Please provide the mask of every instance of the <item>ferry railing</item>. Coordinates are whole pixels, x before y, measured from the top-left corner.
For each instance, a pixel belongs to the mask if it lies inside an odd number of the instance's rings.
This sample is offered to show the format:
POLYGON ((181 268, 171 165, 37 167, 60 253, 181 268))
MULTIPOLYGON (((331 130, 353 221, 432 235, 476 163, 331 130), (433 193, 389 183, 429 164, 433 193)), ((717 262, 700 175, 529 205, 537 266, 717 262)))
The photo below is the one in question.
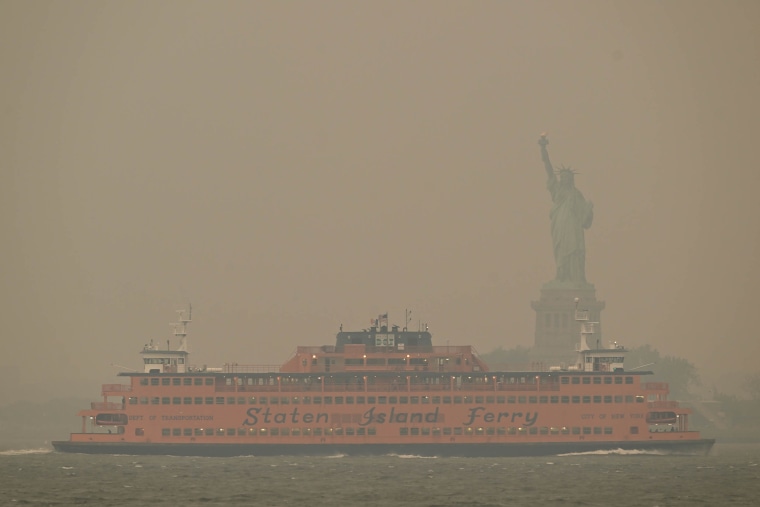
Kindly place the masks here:
POLYGON ((234 363, 226 363, 223 367, 223 373, 269 373, 278 372, 280 367, 279 365, 249 365, 234 363))
POLYGON ((675 409, 680 407, 677 401, 652 401, 648 403, 648 407, 652 409, 675 409))
POLYGON ((554 383, 546 384, 533 383, 517 384, 503 383, 490 381, 481 383, 433 383, 429 384, 419 383, 407 383, 402 381, 396 384, 392 383, 369 383, 365 386, 363 382, 335 383, 288 384, 272 385, 217 385, 214 391, 227 393, 300 392, 385 392, 389 391, 402 392, 449 391, 512 392, 555 392, 560 390, 560 386, 554 383))
POLYGON ((91 402, 91 410, 123 410, 125 406, 121 403, 111 402, 91 402))
POLYGON ((131 385, 117 384, 103 384, 101 389, 102 393, 121 392, 129 392, 132 390, 131 385))

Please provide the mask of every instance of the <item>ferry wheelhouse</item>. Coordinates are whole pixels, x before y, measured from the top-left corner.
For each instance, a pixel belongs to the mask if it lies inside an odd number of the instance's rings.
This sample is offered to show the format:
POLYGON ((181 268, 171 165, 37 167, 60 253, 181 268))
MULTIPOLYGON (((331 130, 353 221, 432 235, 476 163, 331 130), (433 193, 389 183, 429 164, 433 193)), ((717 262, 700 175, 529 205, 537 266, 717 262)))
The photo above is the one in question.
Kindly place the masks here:
POLYGON ((334 345, 299 346, 293 356, 279 368, 228 363, 219 368, 191 367, 186 342, 186 327, 192 316, 181 311, 175 334, 181 339, 177 350, 146 343, 141 353, 144 371, 118 373, 127 382, 102 385, 102 400, 79 412, 83 428, 65 441, 52 442, 57 451, 89 453, 230 456, 234 455, 409 454, 436 456, 517 456, 620 449, 658 450, 676 453, 708 453, 714 441, 689 428, 690 411, 669 399, 666 383, 646 381, 650 372, 624 370, 624 347, 590 349, 587 344, 595 323, 588 321, 588 311, 575 311, 582 330, 577 362, 567 367, 535 368, 528 371, 492 371, 471 346, 435 346, 428 328, 415 331, 388 325, 387 313, 361 331, 339 331, 334 345))

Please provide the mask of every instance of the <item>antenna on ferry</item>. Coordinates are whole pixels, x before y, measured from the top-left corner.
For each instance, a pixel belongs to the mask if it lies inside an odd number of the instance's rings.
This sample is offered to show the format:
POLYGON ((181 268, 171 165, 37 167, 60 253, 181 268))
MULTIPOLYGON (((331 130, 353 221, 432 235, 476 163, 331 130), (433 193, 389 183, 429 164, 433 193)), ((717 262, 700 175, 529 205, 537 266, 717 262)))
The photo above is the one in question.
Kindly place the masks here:
POLYGON ((177 310, 179 317, 177 323, 170 324, 173 328, 173 335, 180 337, 180 344, 177 350, 182 351, 187 351, 187 345, 186 340, 187 332, 186 325, 192 321, 192 305, 190 304, 188 308, 187 317, 184 316, 185 310, 177 310))

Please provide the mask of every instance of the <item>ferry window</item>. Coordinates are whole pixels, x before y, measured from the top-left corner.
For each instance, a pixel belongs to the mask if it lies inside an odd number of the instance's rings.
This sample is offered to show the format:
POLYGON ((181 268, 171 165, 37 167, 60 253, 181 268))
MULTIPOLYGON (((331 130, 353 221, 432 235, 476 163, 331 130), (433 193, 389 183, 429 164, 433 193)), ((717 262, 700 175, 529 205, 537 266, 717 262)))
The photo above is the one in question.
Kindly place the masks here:
POLYGON ((586 376, 582 378, 582 384, 590 384, 591 382, 591 381, 590 377, 586 376))
POLYGON ((148 404, 148 398, 146 397, 140 397, 139 403, 145 405, 143 404, 148 404))
POLYGON ((279 404, 279 398, 274 396, 273 396, 269 399, 269 403, 272 404, 279 404))
POLYGON ((531 396, 528 398, 529 402, 529 403, 533 404, 537 403, 537 397, 535 396, 531 396))
POLYGON ((214 435, 214 431, 213 428, 205 428, 207 429, 203 429, 204 435, 207 436, 212 436, 214 435))
POLYGON ((530 427, 532 428, 529 428, 529 434, 532 435, 536 435, 538 432, 538 428, 534 427, 530 427))
POLYGON ((593 430, 593 434, 598 435, 598 434, 602 434, 602 428, 600 427, 594 427, 593 430))
POLYGON ((226 431, 222 428, 218 428, 216 431, 216 435, 219 436, 224 436, 225 432, 226 431))
POLYGON ((625 377, 625 383, 628 384, 633 384, 633 377, 625 377))
POLYGON ((410 430, 406 427, 402 427, 400 428, 399 429, 399 433, 401 436, 405 436, 408 435, 408 430, 410 430))
POLYGON ((158 405, 160 402, 160 398, 158 397, 152 397, 151 400, 151 404, 154 405, 158 405))
POLYGON ((394 404, 398 403, 398 400, 396 396, 390 396, 388 401, 389 401, 390 404, 394 404))
POLYGON ((214 378, 210 377, 208 377, 204 379, 204 384, 210 386, 214 385, 214 378))
POLYGON ((140 385, 147 386, 149 383, 149 379, 147 378, 141 378, 140 381, 140 385))
POLYGON ((205 400, 205 404, 213 404, 214 402, 214 398, 212 397, 206 397, 205 400))
POLYGON ((215 400, 215 404, 224 404, 224 397, 216 397, 215 400))
POLYGON ((561 380, 561 384, 569 384, 569 377, 561 377, 560 382, 561 380))
POLYGON ((172 404, 181 404, 181 397, 173 397, 172 400, 172 404))
POLYGON ((608 434, 606 435, 612 434, 612 427, 604 427, 604 434, 608 434))
POLYGON ((245 404, 246 401, 244 397, 238 397, 237 400, 237 404, 245 404))
POLYGON ((484 397, 482 396, 476 396, 475 399, 475 403, 478 404, 483 404, 484 402, 484 397))
POLYGON ((496 430, 498 435, 505 435, 506 433, 506 428, 502 427, 498 427, 496 430))
POLYGON ((590 435, 591 433, 591 427, 583 427, 582 429, 582 433, 585 435, 590 435))
POLYGON ((559 403, 559 397, 557 396, 551 396, 550 398, 550 402, 553 404, 559 403))
POLYGON ((170 385, 170 378, 162 378, 161 381, 161 385, 166 386, 170 385))
POLYGON ((506 398, 503 396, 497 396, 496 398, 496 402, 502 404, 506 403, 506 398))
POLYGON ((325 435, 333 435, 334 432, 333 428, 325 428, 325 435))
POLYGON ((463 429, 460 427, 456 427, 452 429, 454 430, 454 435, 462 435, 463 433, 463 429))
POLYGON ((524 396, 518 396, 518 403, 524 404, 525 402, 526 404, 526 397, 524 396))
POLYGON ((363 427, 359 427, 361 428, 357 428, 356 433, 357 435, 361 436, 365 435, 366 431, 367 430, 363 427))
POLYGON ((171 433, 169 428, 162 428, 162 436, 170 436, 171 433))
POLYGON ((181 428, 173 428, 172 431, 172 436, 181 436, 181 428))
POLYGON ((623 382, 623 378, 618 376, 619 377, 615 377, 614 382, 616 384, 622 384, 623 382))
POLYGON ((387 397, 383 396, 378 396, 378 404, 386 404, 387 402, 387 397))
POLYGON ((593 384, 601 384, 602 382, 602 378, 600 377, 594 377, 593 380, 593 384))
POLYGON ((129 404, 132 405, 137 404, 138 400, 138 398, 136 397, 130 397, 129 400, 129 404))
POLYGON ((234 428, 229 428, 226 430, 226 434, 229 436, 235 436, 236 434, 236 429, 234 428))
POLYGON ((234 397, 228 397, 227 400, 227 404, 235 404, 236 402, 236 398, 234 397))
POLYGON ((335 400, 335 404, 343 404, 344 402, 344 397, 340 396, 336 396, 334 402, 335 400))
POLYGON ((443 435, 451 435, 452 433, 452 428, 450 427, 444 427, 443 430, 443 435))
POLYGON ((454 396, 453 399, 455 404, 461 404, 463 399, 462 396, 454 396))
POLYGON ((644 401, 644 397, 640 395, 639 395, 635 397, 636 401, 636 403, 643 403, 644 401))
POLYGON ((602 397, 598 395, 594 395, 596 396, 593 396, 593 402, 596 403, 601 403, 602 401, 602 397))
POLYGON ((281 397, 280 400, 280 404, 281 404, 285 405, 290 403, 290 399, 287 397, 281 397))
POLYGON ((628 403, 633 403, 634 400, 632 395, 626 395, 625 398, 625 402, 628 403))
POLYGON ((201 428, 196 428, 193 430, 193 434, 196 436, 200 436, 203 435, 204 430, 201 428))
POLYGON ((612 382, 612 377, 605 377, 604 380, 604 384, 611 384, 612 382))
POLYGON ((470 396, 464 396, 463 398, 463 402, 466 403, 472 403, 472 397, 470 396))
POLYGON ((291 403, 294 404, 299 404, 300 402, 300 398, 297 396, 295 396, 291 398, 291 403))
POLYGON ((376 402, 376 397, 372 396, 368 396, 367 399, 367 403, 370 404, 375 404, 376 402))
POLYGON ((314 435, 317 436, 321 436, 322 434, 322 428, 315 428, 314 431, 314 435))
POLYGON ((565 435, 569 434, 570 433, 570 429, 566 427, 562 427, 561 429, 561 433, 565 435))
POLYGON ((246 434, 246 429, 244 428, 238 428, 237 431, 237 435, 240 436, 245 436, 246 434))
POLYGON ((225 383, 227 386, 231 386, 232 384, 232 379, 230 378, 225 378, 225 383))
POLYGON ((612 396, 604 396, 604 403, 612 403, 612 396))
POLYGON ((404 404, 408 404, 409 400, 407 396, 402 396, 400 397, 399 398, 399 403, 404 404))
POLYGON ((487 396, 486 399, 486 403, 493 404, 495 401, 495 397, 493 396, 487 396))
POLYGON ((164 404, 170 404, 170 398, 168 397, 162 397, 161 399, 161 403, 164 404))
POLYGON ((357 396, 356 399, 356 403, 359 404, 365 404, 365 397, 363 396, 357 396))
MULTIPOLYGON (((410 399, 410 403, 413 404, 419 404, 420 402, 420 397, 418 396, 411 396, 410 399)), ((428 397, 424 397, 422 398, 426 398, 428 397)))
POLYGON ((631 426, 629 429, 630 433, 633 434, 638 434, 638 431, 640 429, 636 426, 631 426))
POLYGON ((183 436, 192 436, 192 428, 184 428, 183 431, 183 436))
POLYGON ((420 432, 420 431, 419 427, 412 427, 410 432, 412 436, 418 436, 420 432))
POLYGON ((580 378, 578 377, 572 377, 572 379, 571 383, 574 384, 580 384, 580 378))
POLYGON ((177 386, 181 385, 181 378, 172 378, 172 385, 177 386))
POLYGON ((332 404, 333 402, 333 397, 331 396, 325 396, 324 399, 323 403, 326 404, 332 404))
POLYGON ((577 404, 575 403, 580 403, 580 396, 572 396, 572 403, 577 404))
POLYGON ((266 397, 260 397, 259 400, 259 404, 268 404, 268 398, 266 397))
POLYGON ((432 399, 432 403, 435 404, 440 404, 441 402, 441 397, 439 396, 433 396, 432 399))
POLYGON ((159 385, 159 379, 154 377, 150 379, 151 383, 151 385, 155 386, 159 385))
POLYGON ((573 435, 577 435, 581 434, 581 428, 579 427, 572 427, 572 433, 573 435))
POLYGON ((622 403, 623 401, 623 396, 621 395, 618 395, 614 396, 614 402, 617 403, 622 403))
POLYGON ((197 386, 199 386, 203 384, 203 379, 201 378, 194 378, 193 380, 193 384, 197 386))
POLYGON ((583 396, 582 399, 583 403, 590 403, 591 401, 591 397, 589 396, 583 396))
POLYGON ((539 432, 541 435, 545 435, 549 434, 549 428, 544 426, 545 427, 541 427, 539 432))
POLYGON ((569 396, 561 396, 560 401, 561 399, 561 403, 569 403, 570 401, 570 400, 569 396))
POLYGON ((507 402, 508 404, 512 404, 516 403, 516 397, 514 396, 508 396, 507 398, 507 402))
POLYGON ((192 385, 192 381, 193 379, 189 377, 186 377, 182 379, 183 385, 188 386, 192 385))

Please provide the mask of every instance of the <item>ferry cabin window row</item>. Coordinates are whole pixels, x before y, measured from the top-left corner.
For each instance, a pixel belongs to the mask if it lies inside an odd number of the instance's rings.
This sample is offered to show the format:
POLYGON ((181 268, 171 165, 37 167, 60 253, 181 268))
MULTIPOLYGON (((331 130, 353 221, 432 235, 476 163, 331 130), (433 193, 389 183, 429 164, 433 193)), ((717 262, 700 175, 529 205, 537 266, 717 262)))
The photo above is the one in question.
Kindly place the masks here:
MULTIPOLYGON (((148 386, 204 386, 215 386, 215 377, 142 377, 139 385, 148 386)), ((560 377, 560 384, 633 384, 633 377, 611 376, 564 376, 560 377)), ((260 377, 256 378, 250 377, 245 378, 237 377, 237 385, 274 385, 277 377, 260 377)), ((499 382, 514 383, 531 383, 535 382, 535 377, 519 376, 521 377, 510 377, 499 380, 499 382)), ((296 384, 300 382, 306 384, 313 383, 312 379, 306 378, 302 379, 287 377, 280 377, 280 382, 292 383, 296 384)), ((228 386, 233 384, 233 378, 226 378, 225 382, 228 386)), ((479 377, 474 380, 484 380, 479 377)), ((541 377, 543 382, 546 377, 541 377)))
POLYGON ((318 405, 409 404, 491 404, 496 403, 505 404, 581 404, 644 403, 644 396, 624 395, 564 396, 544 396, 345 396, 261 397, 129 397, 129 405, 225 405, 263 405, 314 404, 318 405))
MULTIPOLYGON (((559 427, 490 427, 399 427, 399 436, 425 436, 498 435, 613 435, 613 427, 609 426, 559 427)), ((224 436, 351 436, 371 436, 376 435, 376 428, 372 427, 302 428, 162 428, 162 437, 224 436)), ((144 428, 136 428, 134 433, 138 436, 144 436, 144 428)), ((633 426, 628 429, 631 434, 638 434, 638 426, 633 426)))

